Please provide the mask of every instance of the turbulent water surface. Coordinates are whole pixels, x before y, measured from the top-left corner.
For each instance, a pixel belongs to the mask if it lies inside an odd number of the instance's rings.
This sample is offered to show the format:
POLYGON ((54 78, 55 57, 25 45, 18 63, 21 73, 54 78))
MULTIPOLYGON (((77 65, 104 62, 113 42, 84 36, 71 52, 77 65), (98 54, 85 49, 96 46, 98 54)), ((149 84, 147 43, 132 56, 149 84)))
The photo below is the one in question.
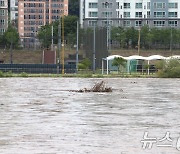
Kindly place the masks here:
POLYGON ((178 79, 88 79, 66 78, 5 78, 0 80, 0 154, 91 154, 180 154, 180 148, 180 137, 180 80, 178 79), (93 86, 96 82, 104 80, 107 84, 113 88, 113 93, 82 93, 70 92, 67 90, 77 90, 85 87, 88 88, 93 86), (147 132, 147 136, 143 135, 147 132), (148 141, 145 137, 149 138, 148 141))

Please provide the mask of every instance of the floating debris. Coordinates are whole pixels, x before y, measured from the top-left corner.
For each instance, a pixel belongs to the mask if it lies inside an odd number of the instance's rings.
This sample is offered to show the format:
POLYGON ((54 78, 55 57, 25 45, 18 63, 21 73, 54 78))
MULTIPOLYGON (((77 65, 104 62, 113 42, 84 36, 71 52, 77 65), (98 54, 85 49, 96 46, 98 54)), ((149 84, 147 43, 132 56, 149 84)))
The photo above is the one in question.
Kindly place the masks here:
POLYGON ((112 88, 110 87, 106 87, 105 83, 106 82, 102 81, 98 83, 97 83, 90 89, 85 88, 83 89, 70 91, 73 92, 78 92, 82 93, 87 92, 112 92, 112 88))

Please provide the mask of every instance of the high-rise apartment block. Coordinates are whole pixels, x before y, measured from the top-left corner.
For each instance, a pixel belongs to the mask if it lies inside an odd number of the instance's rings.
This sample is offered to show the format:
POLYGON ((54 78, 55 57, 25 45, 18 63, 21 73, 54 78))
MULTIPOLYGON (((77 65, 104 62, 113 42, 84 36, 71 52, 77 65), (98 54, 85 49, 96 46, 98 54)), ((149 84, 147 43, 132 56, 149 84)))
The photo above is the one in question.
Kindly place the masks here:
POLYGON ((37 33, 41 26, 52 23, 53 21, 58 20, 59 20, 62 15, 68 15, 68 0, 19 0, 18 7, 18 29, 22 44, 26 47, 32 47, 36 41, 37 33))
POLYGON ((10 12, 10 20, 13 21, 18 20, 18 0, 10 0, 10 10, 9 8, 10 12))
POLYGON ((111 24, 112 26, 135 27, 140 27, 144 25, 148 25, 151 27, 175 27, 180 28, 180 0, 80 0, 80 21, 82 26, 87 27, 96 25, 101 26, 105 26, 111 24))
POLYGON ((0 0, 0 35, 2 35, 6 30, 8 26, 8 0, 0 0))

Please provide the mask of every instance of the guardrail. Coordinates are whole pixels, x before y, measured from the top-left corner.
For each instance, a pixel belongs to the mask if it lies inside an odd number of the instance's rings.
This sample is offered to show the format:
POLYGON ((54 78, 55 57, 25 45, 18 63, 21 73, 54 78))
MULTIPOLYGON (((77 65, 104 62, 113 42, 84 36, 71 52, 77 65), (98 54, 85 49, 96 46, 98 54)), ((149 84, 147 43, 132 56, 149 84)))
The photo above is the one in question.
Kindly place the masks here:
MULTIPOLYGON (((61 73, 62 69, 62 65, 54 64, 0 64, 0 71, 4 72, 21 73, 23 72, 27 73, 36 74, 43 73, 41 74, 45 73, 44 74, 50 73, 52 74, 61 73)), ((75 73, 76 67, 75 65, 66 64, 64 68, 65 73, 75 73)))

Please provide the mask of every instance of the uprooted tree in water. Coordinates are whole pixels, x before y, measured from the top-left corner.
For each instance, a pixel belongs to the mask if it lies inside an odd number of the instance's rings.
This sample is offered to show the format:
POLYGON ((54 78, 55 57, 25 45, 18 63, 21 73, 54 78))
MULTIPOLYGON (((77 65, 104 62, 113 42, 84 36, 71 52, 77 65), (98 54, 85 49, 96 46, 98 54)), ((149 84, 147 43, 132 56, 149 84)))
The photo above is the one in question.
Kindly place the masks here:
POLYGON ((106 86, 104 81, 100 81, 102 82, 97 83, 90 89, 88 89, 86 88, 75 91, 72 92, 112 92, 112 88, 110 87, 108 87, 106 86))

